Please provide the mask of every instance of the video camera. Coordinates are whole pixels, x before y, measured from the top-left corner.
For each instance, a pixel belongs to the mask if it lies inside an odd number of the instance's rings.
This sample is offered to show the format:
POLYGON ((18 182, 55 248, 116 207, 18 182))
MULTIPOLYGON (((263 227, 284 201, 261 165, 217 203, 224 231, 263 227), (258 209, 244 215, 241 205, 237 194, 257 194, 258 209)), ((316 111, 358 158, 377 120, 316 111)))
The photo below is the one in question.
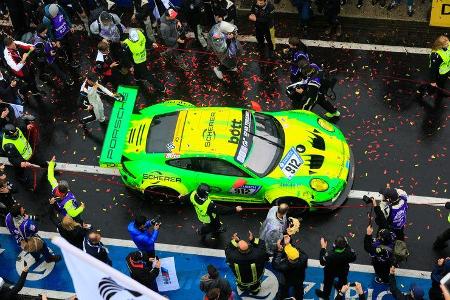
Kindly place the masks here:
POLYGON ((150 220, 150 224, 151 226, 160 225, 161 223, 161 217, 162 216, 158 215, 157 216, 150 220))
POLYGON ((365 204, 369 204, 373 202, 372 201, 371 197, 367 196, 368 195, 363 195, 362 201, 363 200, 365 204))

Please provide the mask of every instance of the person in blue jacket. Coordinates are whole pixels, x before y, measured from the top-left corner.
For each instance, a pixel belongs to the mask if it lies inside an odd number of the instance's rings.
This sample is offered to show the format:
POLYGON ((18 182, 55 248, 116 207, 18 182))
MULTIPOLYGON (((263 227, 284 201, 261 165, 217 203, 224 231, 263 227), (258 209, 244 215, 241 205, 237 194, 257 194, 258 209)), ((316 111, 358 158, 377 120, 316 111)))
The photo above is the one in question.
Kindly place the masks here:
POLYGON ((160 223, 152 222, 152 220, 149 220, 144 216, 141 215, 136 217, 134 221, 130 222, 128 226, 128 230, 133 241, 136 245, 139 250, 143 252, 152 257, 156 256, 155 255, 155 244, 159 234, 160 223))

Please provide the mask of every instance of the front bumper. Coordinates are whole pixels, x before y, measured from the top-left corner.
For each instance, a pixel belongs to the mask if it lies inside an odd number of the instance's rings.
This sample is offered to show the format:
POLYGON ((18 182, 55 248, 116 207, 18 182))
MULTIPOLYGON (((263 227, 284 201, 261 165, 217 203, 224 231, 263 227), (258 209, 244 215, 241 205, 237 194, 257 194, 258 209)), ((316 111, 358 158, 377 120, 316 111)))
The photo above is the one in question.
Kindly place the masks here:
POLYGON ((350 159, 349 170, 347 178, 347 183, 345 187, 339 194, 335 200, 332 200, 315 204, 313 202, 310 210, 318 212, 329 212, 333 211, 337 209, 346 201, 349 194, 352 188, 354 180, 354 174, 355 168, 354 157, 353 153, 351 149, 349 149, 350 155, 350 159))

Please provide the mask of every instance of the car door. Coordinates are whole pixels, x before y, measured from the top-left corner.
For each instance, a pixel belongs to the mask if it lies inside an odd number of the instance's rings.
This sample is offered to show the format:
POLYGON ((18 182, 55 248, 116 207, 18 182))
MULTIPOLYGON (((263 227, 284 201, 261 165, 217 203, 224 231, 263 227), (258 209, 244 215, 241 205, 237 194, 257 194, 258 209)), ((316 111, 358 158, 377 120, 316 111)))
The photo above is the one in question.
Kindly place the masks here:
POLYGON ((264 189, 259 178, 255 178, 237 166, 225 160, 217 158, 196 157, 198 158, 191 158, 193 168, 197 173, 197 180, 199 183, 205 183, 212 187, 211 196, 212 200, 235 202, 244 202, 255 203, 263 201, 264 189))

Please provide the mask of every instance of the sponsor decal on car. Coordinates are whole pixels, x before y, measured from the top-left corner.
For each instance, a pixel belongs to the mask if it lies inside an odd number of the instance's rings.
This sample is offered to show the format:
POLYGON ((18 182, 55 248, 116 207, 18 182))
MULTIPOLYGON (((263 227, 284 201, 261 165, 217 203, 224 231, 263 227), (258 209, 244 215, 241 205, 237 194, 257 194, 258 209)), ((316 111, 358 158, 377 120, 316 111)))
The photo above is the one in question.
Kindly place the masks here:
POLYGON ((262 187, 263 186, 255 185, 244 185, 237 188, 232 188, 230 189, 230 193, 242 195, 253 195, 257 193, 262 187))
POLYGON ((203 130, 202 136, 203 138, 205 147, 210 147, 211 145, 211 141, 215 139, 216 135, 216 134, 214 130, 215 116, 216 113, 215 112, 211 112, 210 115, 207 128, 203 130))
MULTIPOLYGON (((239 145, 237 151, 236 150, 235 160, 240 163, 243 164, 247 156, 248 151, 251 147, 252 139, 251 140, 250 135, 252 128, 252 117, 250 112, 248 111, 243 111, 243 116, 242 133, 239 141, 239 145)), ((242 123, 241 121, 240 124, 242 123)))
POLYGON ((181 182, 181 178, 173 176, 164 175, 162 172, 158 171, 151 171, 153 172, 145 173, 143 175, 143 180, 148 180, 152 181, 150 183, 154 185, 159 183, 162 182, 181 182))
POLYGON ((180 154, 174 153, 166 153, 165 156, 166 159, 175 159, 180 158, 180 154))
POLYGON ((284 158, 280 161, 279 166, 284 174, 289 180, 296 174, 300 167, 304 162, 300 155, 299 155, 294 147, 292 147, 288 152, 284 158))

